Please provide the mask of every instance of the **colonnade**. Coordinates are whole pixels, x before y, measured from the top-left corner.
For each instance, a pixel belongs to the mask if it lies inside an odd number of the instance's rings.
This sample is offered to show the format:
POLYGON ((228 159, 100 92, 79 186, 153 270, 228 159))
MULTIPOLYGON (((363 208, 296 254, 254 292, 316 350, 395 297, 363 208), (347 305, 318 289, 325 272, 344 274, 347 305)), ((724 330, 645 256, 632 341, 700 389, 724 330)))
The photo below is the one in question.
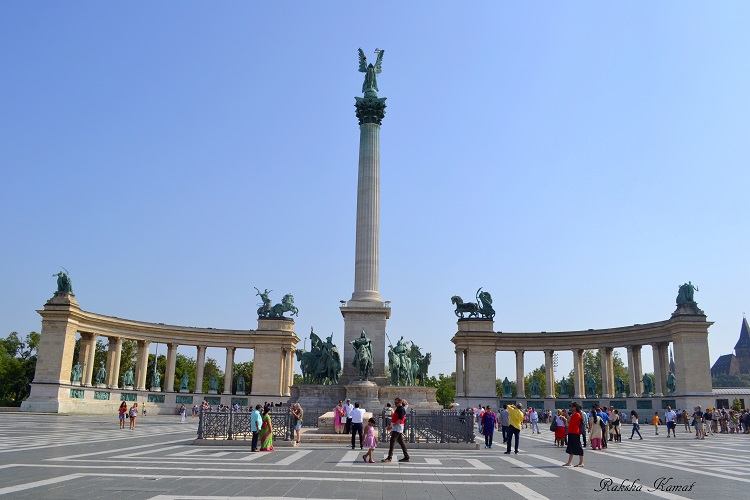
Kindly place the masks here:
POLYGON ((299 339, 294 332, 294 322, 290 319, 258 319, 258 330, 234 330, 186 327, 134 321, 82 311, 71 293, 57 292, 38 313, 42 316, 42 329, 38 349, 37 364, 30 397, 23 411, 60 411, 61 401, 69 397, 70 391, 56 386, 70 386, 74 361, 82 366, 80 385, 82 389, 91 388, 117 390, 124 389, 119 378, 124 340, 136 340, 137 349, 133 387, 127 390, 149 391, 147 376, 149 349, 152 343, 167 344, 166 368, 163 379, 164 392, 179 392, 179 381, 174 380, 178 346, 194 346, 196 350, 195 387, 191 394, 202 394, 207 348, 221 348, 226 350, 225 381, 222 394, 231 395, 236 349, 252 349, 254 353, 254 369, 252 387, 245 390, 252 396, 274 398, 289 397, 294 373, 294 353, 299 339), (107 376, 101 387, 95 383, 95 357, 97 338, 108 338, 108 348, 105 366, 107 376), (81 339, 77 360, 72 359, 77 333, 81 339))
POLYGON ((525 368, 524 357, 527 352, 543 351, 545 356, 546 390, 539 398, 555 399, 554 353, 559 352, 573 352, 573 386, 575 399, 585 399, 587 395, 584 374, 584 350, 599 350, 602 387, 596 398, 619 398, 664 397, 668 392, 667 383, 669 371, 669 344, 674 346, 675 375, 678 389, 669 396, 704 396, 712 394, 707 336, 710 323, 703 314, 680 314, 676 312, 668 321, 608 329, 564 332, 508 333, 494 331, 494 321, 485 319, 458 320, 458 330, 452 340, 455 345, 456 363, 456 400, 471 405, 495 397, 496 351, 511 351, 515 353, 516 399, 525 399, 531 396, 524 385, 525 368), (614 369, 614 348, 626 348, 629 390, 628 394, 616 393, 614 369), (642 352, 643 346, 651 346, 654 370, 654 385, 652 393, 645 394, 643 384, 642 352))

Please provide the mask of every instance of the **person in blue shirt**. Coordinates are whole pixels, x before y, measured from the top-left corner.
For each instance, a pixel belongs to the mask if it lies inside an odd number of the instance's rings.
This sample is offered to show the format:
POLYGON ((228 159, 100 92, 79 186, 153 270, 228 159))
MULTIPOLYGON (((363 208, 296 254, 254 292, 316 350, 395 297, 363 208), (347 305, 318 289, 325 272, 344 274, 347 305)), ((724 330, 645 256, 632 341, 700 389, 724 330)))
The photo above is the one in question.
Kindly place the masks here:
POLYGON ((254 452, 259 452, 258 445, 259 435, 262 424, 262 418, 261 413, 262 405, 258 404, 255 407, 255 408, 251 414, 251 430, 252 434, 251 451, 254 452))

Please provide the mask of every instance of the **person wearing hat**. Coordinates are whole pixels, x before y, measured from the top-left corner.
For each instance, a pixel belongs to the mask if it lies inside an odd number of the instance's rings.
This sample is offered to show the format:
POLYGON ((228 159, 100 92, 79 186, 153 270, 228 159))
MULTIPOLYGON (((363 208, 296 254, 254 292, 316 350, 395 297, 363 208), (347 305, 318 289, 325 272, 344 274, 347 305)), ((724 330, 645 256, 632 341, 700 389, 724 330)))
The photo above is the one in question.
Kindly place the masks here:
POLYGON ((352 421, 351 413, 354 407, 351 403, 351 399, 346 399, 346 403, 344 407, 346 411, 346 422, 344 430, 345 435, 351 433, 352 421))
POLYGON ((696 434, 695 439, 705 439, 704 422, 704 414, 701 409, 701 406, 696 406, 692 415, 693 424, 695 428, 696 434))

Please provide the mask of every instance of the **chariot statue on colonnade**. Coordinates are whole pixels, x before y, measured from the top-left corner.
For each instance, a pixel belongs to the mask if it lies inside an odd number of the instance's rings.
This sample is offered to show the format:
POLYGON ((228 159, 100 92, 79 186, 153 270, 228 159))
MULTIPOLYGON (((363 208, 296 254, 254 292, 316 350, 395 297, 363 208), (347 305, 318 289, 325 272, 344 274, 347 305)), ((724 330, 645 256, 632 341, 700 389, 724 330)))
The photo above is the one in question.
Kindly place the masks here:
POLYGON ((483 291, 481 288, 477 290, 476 296, 477 302, 467 302, 465 303, 461 297, 457 295, 451 296, 451 302, 456 306, 455 313, 458 318, 465 319, 463 314, 468 314, 470 318, 475 318, 481 315, 482 319, 493 319, 496 313, 492 306, 492 298, 489 292, 483 291))
POLYGON ((284 313, 291 312, 292 316, 298 316, 298 309, 294 304, 294 298, 292 294, 288 294, 284 295, 281 302, 271 306, 271 300, 268 295, 273 291, 266 289, 262 293, 257 287, 253 287, 257 290, 256 296, 260 296, 262 301, 257 310, 258 318, 284 318, 284 313))
POLYGON ((72 282, 70 278, 67 270, 63 266, 63 271, 52 275, 53 277, 57 277, 57 291, 67 293, 73 293, 72 286, 72 282))

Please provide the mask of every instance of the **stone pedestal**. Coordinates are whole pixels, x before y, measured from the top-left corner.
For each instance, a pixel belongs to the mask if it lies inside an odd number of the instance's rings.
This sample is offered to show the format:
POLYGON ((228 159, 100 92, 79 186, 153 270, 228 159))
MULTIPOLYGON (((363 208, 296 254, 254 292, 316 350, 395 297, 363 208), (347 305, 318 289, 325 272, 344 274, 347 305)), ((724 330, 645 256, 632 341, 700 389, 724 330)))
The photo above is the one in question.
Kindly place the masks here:
POLYGON ((161 392, 161 387, 151 387, 150 390, 152 392, 161 392))
POLYGON ((360 408, 376 412, 383 408, 378 396, 379 392, 378 387, 375 383, 368 381, 355 381, 350 384, 345 386, 346 392, 346 399, 351 399, 352 403, 359 402, 360 408))
POLYGON ((457 323, 458 331, 451 340, 456 345, 457 367, 461 366, 462 370, 461 377, 457 372, 457 380, 463 380, 463 388, 457 387, 455 401, 462 407, 482 405, 497 399, 495 381, 496 365, 496 351, 495 344, 497 335, 494 331, 494 322, 490 319, 466 319, 459 319, 457 323))
POLYGON ((243 391, 237 391, 235 395, 238 396, 244 396, 247 394, 243 391))
POLYGON ((215 395, 219 393, 215 390, 210 390, 209 389, 208 394, 213 395, 215 395))
POLYGON ((256 332, 257 341, 254 351, 254 366, 263 367, 253 373, 253 377, 250 396, 257 399, 268 398, 275 400, 280 398, 286 400, 289 396, 289 388, 292 384, 293 370, 293 353, 299 340, 294 331, 294 321, 289 318, 270 319, 266 318, 258 318, 258 328, 256 332))
POLYGON ((107 387, 106 385, 101 383, 98 383, 94 385, 96 386, 94 387, 99 388, 106 389, 107 387))
POLYGON ((189 389, 180 389, 179 392, 182 393, 190 393, 189 389))
POLYGON ((123 389, 126 390, 132 391, 134 388, 134 386, 130 385, 126 385, 128 386, 124 386, 123 389))
POLYGON ((344 319, 344 344, 341 350, 342 358, 343 372, 340 378, 341 383, 353 382, 359 378, 359 374, 357 370, 352 364, 355 352, 350 342, 359 337, 364 328, 367 338, 372 339, 373 369, 372 379, 385 377, 386 343, 386 323, 391 314, 391 308, 381 301, 363 302, 349 301, 347 305, 339 308, 344 319))

